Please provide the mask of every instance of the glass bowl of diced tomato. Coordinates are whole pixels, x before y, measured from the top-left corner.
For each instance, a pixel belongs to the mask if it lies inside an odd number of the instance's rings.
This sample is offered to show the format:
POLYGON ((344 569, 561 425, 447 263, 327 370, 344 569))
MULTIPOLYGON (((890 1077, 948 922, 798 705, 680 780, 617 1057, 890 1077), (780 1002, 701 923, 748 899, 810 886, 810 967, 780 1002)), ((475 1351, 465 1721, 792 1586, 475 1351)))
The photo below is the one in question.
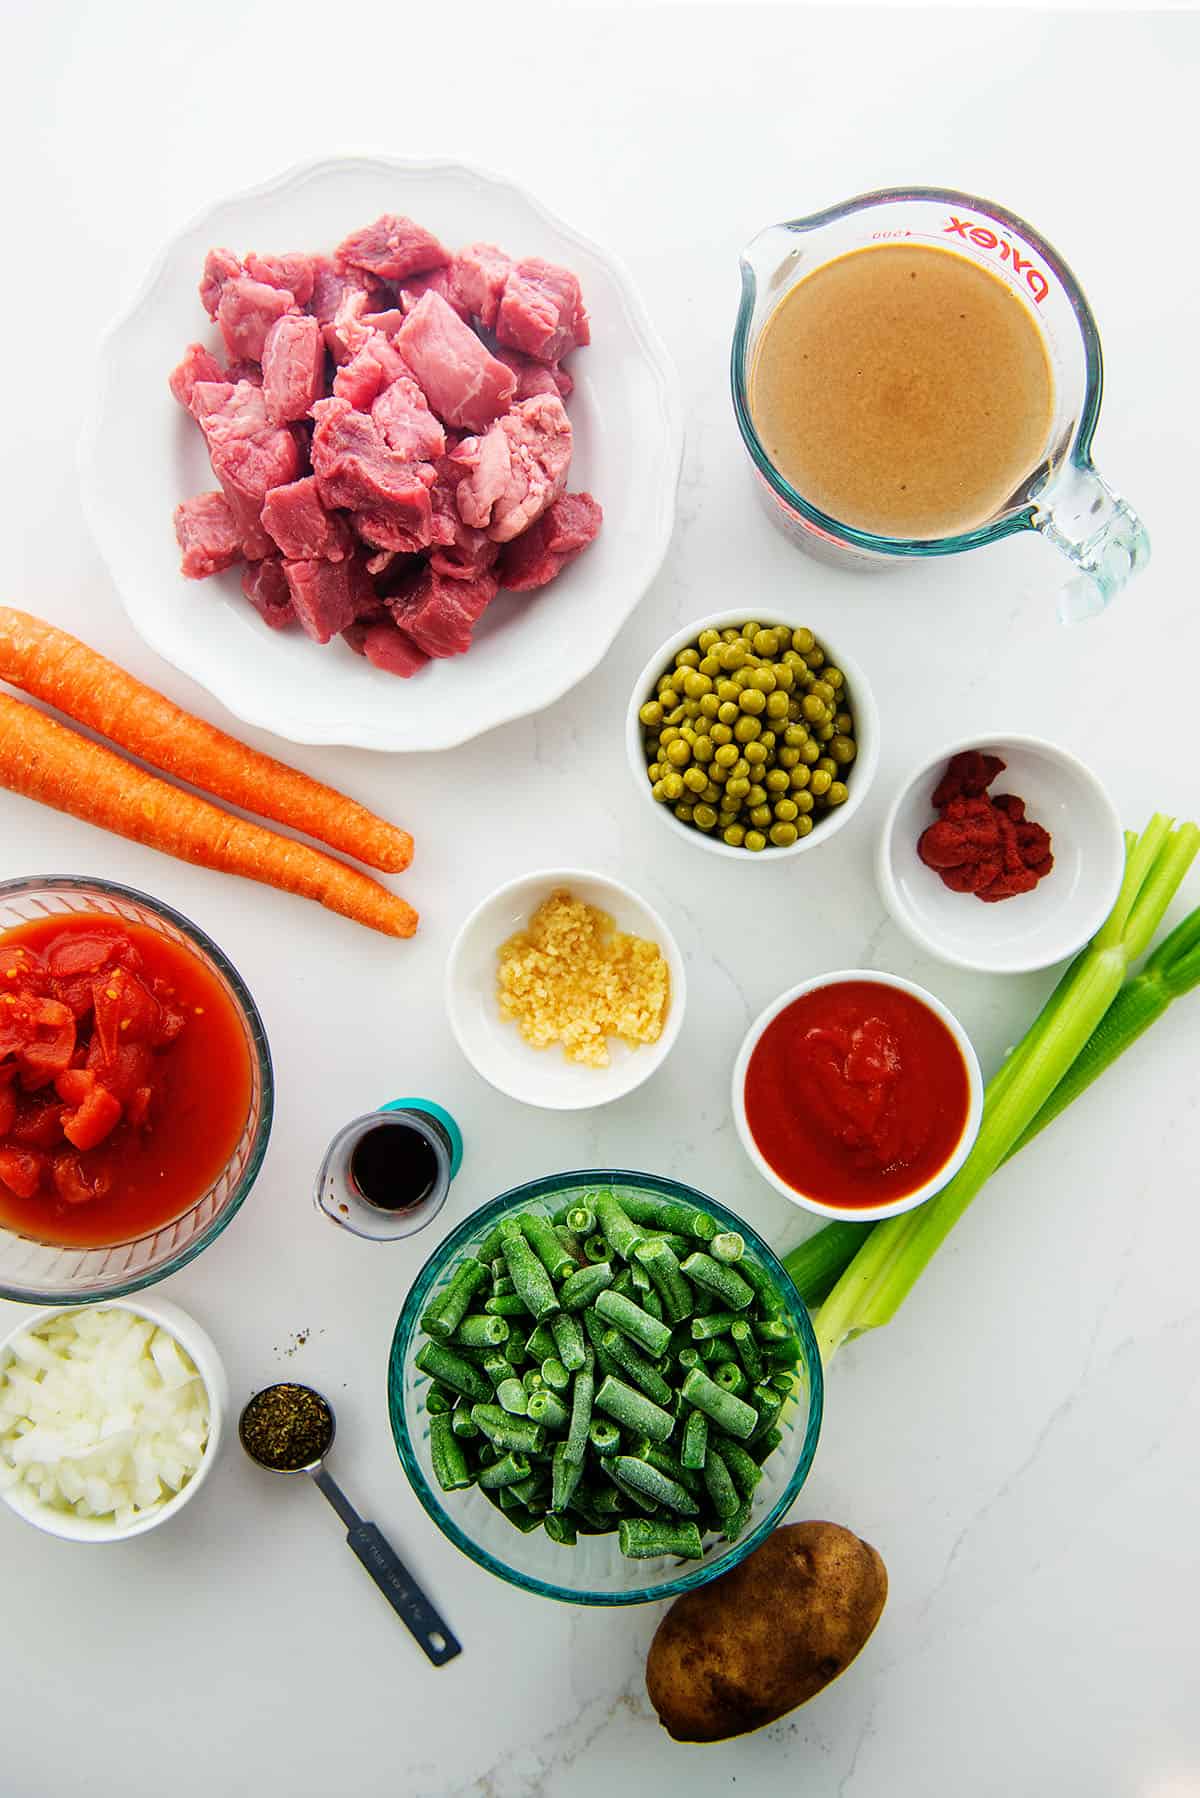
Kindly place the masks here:
POLYGON ((273 1112, 273 1074, 266 1034, 253 997, 227 957, 198 926, 152 897, 98 878, 42 877, 0 882, 0 1297, 28 1303, 62 1305, 124 1295, 155 1283, 191 1261, 224 1229, 249 1194, 266 1152, 273 1112))

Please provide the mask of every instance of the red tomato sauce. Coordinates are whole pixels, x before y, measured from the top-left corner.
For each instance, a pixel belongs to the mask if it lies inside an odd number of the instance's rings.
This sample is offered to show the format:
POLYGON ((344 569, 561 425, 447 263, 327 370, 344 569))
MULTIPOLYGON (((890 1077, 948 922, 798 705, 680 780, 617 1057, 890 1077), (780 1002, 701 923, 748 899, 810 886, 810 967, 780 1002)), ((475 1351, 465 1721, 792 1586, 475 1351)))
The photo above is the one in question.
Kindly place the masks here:
POLYGON ((36 1240, 64 1246, 98 1247, 121 1243, 154 1231, 184 1213, 217 1180, 243 1133, 251 1103, 251 1057, 239 1014, 216 978, 192 951, 146 927, 94 913, 36 919, 0 935, 0 1224, 36 1240))
POLYGON ((813 990, 794 1001, 769 1024, 752 1053, 745 1078, 745 1110, 751 1134, 762 1156, 785 1183, 814 1200, 849 1210, 886 1203, 915 1192, 943 1167, 959 1143, 968 1118, 970 1095, 966 1065, 953 1035, 929 1006, 902 990, 866 981, 846 981, 813 990))

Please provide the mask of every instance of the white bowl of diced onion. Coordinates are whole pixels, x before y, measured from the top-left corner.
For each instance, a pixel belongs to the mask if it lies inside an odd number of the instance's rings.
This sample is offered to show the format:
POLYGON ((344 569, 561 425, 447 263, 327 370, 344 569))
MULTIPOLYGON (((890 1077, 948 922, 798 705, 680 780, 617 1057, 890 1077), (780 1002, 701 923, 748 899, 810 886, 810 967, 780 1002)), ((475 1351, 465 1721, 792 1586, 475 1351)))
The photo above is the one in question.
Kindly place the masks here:
POLYGON ((114 1299, 92 1306, 41 1310, 0 1340, 0 1498, 10 1510, 45 1532, 71 1541, 122 1542, 159 1526, 192 1500, 219 1454, 229 1398, 227 1377, 212 1340, 183 1310, 165 1299, 114 1299))

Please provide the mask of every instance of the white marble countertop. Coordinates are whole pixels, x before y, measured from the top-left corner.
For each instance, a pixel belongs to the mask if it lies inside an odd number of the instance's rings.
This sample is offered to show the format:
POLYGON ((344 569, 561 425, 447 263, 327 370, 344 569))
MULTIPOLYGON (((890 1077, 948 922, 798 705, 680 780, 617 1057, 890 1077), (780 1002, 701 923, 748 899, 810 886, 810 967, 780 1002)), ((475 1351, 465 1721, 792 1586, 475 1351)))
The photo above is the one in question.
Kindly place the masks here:
POLYGON ((396 1312, 428 1244, 374 1248, 335 1231, 311 1206, 310 1182, 326 1137, 357 1108, 416 1087, 444 1100, 462 1120, 469 1148, 446 1221, 525 1177, 607 1161, 678 1175, 727 1199, 781 1246, 803 1234, 799 1217, 748 1169, 728 1118, 727 1072, 747 1020, 782 987, 825 967, 881 965, 926 983, 960 1013, 989 1069, 1036 1008, 1049 977, 971 977, 921 956, 885 918, 870 872, 876 830, 902 769, 955 736, 1005 727, 1053 736, 1092 763, 1133 826, 1155 806, 1195 815, 1197 293, 1200 275, 1190 201, 1200 30, 1196 16, 807 12, 794 7, 621 10, 350 7, 216 0, 190 11, 115 2, 8 10, 5 118, 7 392, 0 452, 7 598, 65 625, 208 717, 219 708, 139 644, 89 541, 78 506, 73 448, 94 337, 167 235, 208 201, 310 155, 346 146, 463 154, 512 174, 627 261, 679 363, 689 432, 676 535, 664 572, 598 672, 548 712, 439 758, 298 750, 295 760, 413 827, 420 857, 407 881, 427 920, 415 943, 393 946, 312 907, 160 858, 0 792, 0 877, 49 870, 107 875, 152 891, 200 921, 249 978, 271 1033, 280 1090, 274 1140, 258 1187, 229 1231, 166 1289, 215 1335, 236 1395, 288 1374, 325 1387, 340 1413, 336 1468, 351 1493, 418 1564, 467 1647, 447 1671, 429 1670, 341 1545, 335 1519, 307 1485, 277 1487, 229 1449, 203 1497, 166 1530, 100 1553, 51 1540, 0 1513, 4 1798, 403 1795, 407 1798, 601 1798, 601 1794, 802 1791, 814 1798, 1182 1797, 1200 1792, 1200 1694, 1191 1614, 1198 1563, 1197 1011, 1182 1005, 1092 1094, 988 1189, 895 1323, 838 1358, 816 1463, 795 1515, 839 1519, 880 1547, 891 1573, 891 1601, 861 1661, 812 1705, 738 1745, 675 1747, 650 1713, 641 1676, 657 1612, 577 1612, 503 1589, 438 1537, 407 1488, 387 1434, 383 1370, 396 1312), (881 183, 939 181, 991 194, 1035 220, 1081 275, 1105 336, 1109 381, 1097 446, 1102 469, 1145 512, 1155 565, 1104 620, 1069 633, 1055 623, 1056 558, 1034 538, 873 581, 822 569, 791 550, 755 508, 726 393, 738 246, 764 224, 881 183), (783 605, 840 634, 875 679, 885 760, 868 805, 825 852, 772 867, 730 867, 669 840, 633 802, 620 731, 629 682, 656 642, 692 616, 743 602, 755 614, 783 605), (457 1055, 440 1006, 442 964, 462 916, 501 880, 553 861, 616 871, 670 917, 688 960, 690 1010, 674 1058, 634 1097, 585 1117, 528 1112, 487 1089, 457 1055))

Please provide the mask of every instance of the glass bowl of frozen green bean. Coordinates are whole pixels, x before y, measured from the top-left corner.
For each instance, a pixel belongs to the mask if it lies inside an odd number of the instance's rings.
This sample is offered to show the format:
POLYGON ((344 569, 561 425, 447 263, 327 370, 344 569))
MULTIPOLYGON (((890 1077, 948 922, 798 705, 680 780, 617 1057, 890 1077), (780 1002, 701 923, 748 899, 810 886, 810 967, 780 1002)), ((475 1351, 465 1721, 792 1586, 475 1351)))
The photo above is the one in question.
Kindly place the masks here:
POLYGON ((804 1484, 816 1446, 822 1411, 822 1366, 807 1311, 770 1246, 729 1209, 680 1182, 636 1172, 602 1169, 558 1174, 515 1188, 473 1213, 435 1250, 408 1295, 393 1337, 388 1374, 389 1416, 397 1452, 418 1499, 443 1533, 480 1566, 524 1590, 571 1603, 608 1606, 663 1600, 700 1586, 740 1562, 780 1522, 804 1484))

